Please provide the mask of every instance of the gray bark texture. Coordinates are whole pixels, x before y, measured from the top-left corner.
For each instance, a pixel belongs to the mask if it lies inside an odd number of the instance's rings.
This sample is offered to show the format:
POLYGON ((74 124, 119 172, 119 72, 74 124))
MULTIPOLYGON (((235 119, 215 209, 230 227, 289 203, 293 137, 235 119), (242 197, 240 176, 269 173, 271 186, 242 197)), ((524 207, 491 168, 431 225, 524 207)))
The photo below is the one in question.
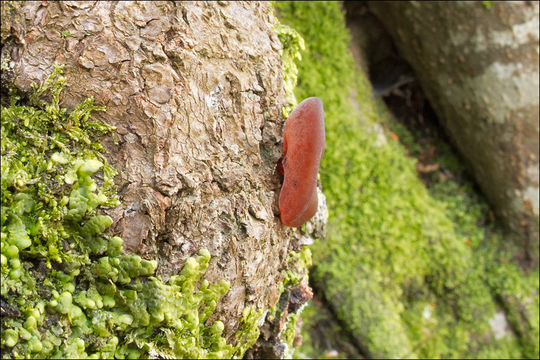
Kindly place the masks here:
POLYGON ((62 105, 69 108, 92 95, 98 104, 107 106, 107 111, 94 115, 117 128, 117 145, 108 139, 109 160, 120 174, 117 179, 121 205, 109 213, 114 219, 112 231, 124 238, 124 251, 159 261, 157 273, 165 280, 182 269, 185 259, 206 247, 212 256, 205 278, 211 283, 224 279, 230 282, 231 288, 220 301, 214 317, 225 323, 224 336, 229 336, 238 328, 243 308, 247 305, 267 309, 277 303, 289 251, 298 246, 297 233, 283 226, 278 217, 277 199, 281 184, 275 168, 282 151, 282 107, 286 104, 279 50, 283 47, 272 28, 273 20, 269 4, 264 2, 76 2, 35 1, 3 6, 2 19, 3 58, 9 57, 11 70, 4 78, 20 90, 28 91, 32 82, 41 82, 52 72, 54 62, 65 64, 64 74, 68 82, 61 98, 62 105))
POLYGON ((464 158, 482 190, 522 250, 522 265, 538 267, 539 171, 539 4, 535 2, 491 2, 487 5, 480 2, 409 2, 369 2, 370 8, 379 18, 393 38, 400 55, 409 62, 449 136, 464 158))

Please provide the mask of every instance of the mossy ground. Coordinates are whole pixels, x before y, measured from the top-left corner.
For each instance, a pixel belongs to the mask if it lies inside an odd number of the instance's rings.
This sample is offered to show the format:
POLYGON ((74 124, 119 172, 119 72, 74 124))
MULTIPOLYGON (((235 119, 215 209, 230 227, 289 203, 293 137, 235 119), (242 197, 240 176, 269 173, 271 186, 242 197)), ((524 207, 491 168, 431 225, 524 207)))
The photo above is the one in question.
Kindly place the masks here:
MULTIPOLYGON (((414 141, 414 136, 395 123, 387 111, 372 96, 368 80, 357 68, 348 50, 349 37, 339 2, 275 2, 276 13, 281 22, 294 28, 305 40, 305 50, 298 65, 298 83, 294 91, 298 100, 315 95, 323 99, 327 136, 326 150, 321 166, 320 174, 329 209, 328 237, 312 246, 314 266, 310 274, 315 287, 365 354, 373 357, 480 358, 539 358, 538 271, 525 273, 512 262, 513 246, 492 225, 486 225, 489 209, 469 183, 440 178, 428 189, 420 180, 415 170, 415 162, 401 143, 386 135, 383 141, 373 127, 373 123, 384 123, 402 139, 414 141), (508 322, 506 332, 501 336, 492 329, 503 313, 508 322), (354 108, 351 97, 359 104, 360 112, 354 108)), ((305 344, 297 352, 314 358, 329 350, 311 346, 308 328, 303 335, 305 344)), ((456 157, 447 151, 437 160, 449 168, 460 166, 456 157)))
POLYGON ((158 356, 173 358, 224 358, 241 355, 258 337, 258 324, 262 314, 249 307, 244 308, 241 330, 236 333, 237 345, 228 344, 222 336, 224 325, 220 320, 207 323, 221 297, 230 287, 225 280, 210 285, 206 280, 200 281, 211 257, 207 250, 201 250, 198 255, 187 260, 182 271, 165 282, 152 275, 157 265, 156 260, 145 260, 136 255, 122 255, 122 238, 107 235, 105 231, 113 221, 101 210, 118 204, 113 181, 116 171, 107 164, 99 137, 114 130, 111 126, 90 119, 92 111, 105 111, 102 107, 95 106, 92 99, 86 100, 70 112, 59 106, 59 99, 65 80, 61 75, 61 67, 55 67, 54 73, 40 87, 36 86, 29 99, 23 99, 12 90, 9 104, 1 103, 1 207, 1 300, 2 358, 145 358, 158 356), (49 101, 40 100, 48 95, 49 101))

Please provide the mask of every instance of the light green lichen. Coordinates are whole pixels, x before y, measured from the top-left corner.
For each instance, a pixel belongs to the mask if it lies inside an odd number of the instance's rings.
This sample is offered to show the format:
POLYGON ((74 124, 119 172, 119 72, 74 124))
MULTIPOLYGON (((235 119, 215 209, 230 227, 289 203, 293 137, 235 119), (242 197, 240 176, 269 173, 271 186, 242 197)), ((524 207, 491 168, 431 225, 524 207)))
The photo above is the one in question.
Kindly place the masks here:
POLYGON ((285 272, 284 280, 282 284, 283 288, 293 287, 300 283, 301 280, 304 279, 308 280, 308 269, 312 264, 312 253, 309 246, 303 246, 299 252, 291 251, 288 257, 288 268, 285 272))
POLYGON ((0 70, 3 72, 7 72, 11 70, 12 70, 10 64, 11 60, 10 56, 6 55, 7 56, 2 56, 0 62, 0 70))
POLYGON ((301 313, 299 311, 298 313, 288 314, 287 316, 286 323, 280 335, 280 339, 287 345, 285 354, 283 358, 288 359, 293 358, 295 351, 293 344, 295 338, 297 334, 296 329, 297 322, 300 317, 301 313))
POLYGON ((495 1, 484 1, 486 0, 482 1, 482 5, 488 10, 492 7, 495 1))
POLYGON ((106 233, 113 220, 102 211, 119 203, 114 186, 115 170, 107 164, 99 137, 115 129, 109 125, 90 119, 91 111, 105 111, 88 98, 70 112, 58 105, 65 79, 61 75, 62 67, 57 66, 50 77, 40 86, 35 86, 26 106, 13 90, 10 103, 1 105, 1 176, 1 283, 0 292, 6 316, 2 316, 2 358, 142 358, 158 355, 175 358, 224 358, 242 355, 258 336, 258 325, 262 312, 246 306, 241 321, 241 328, 236 334, 236 345, 228 344, 222 336, 224 325, 220 320, 208 322, 220 298, 229 288, 228 282, 222 281, 213 284, 201 279, 209 265, 210 253, 204 249, 196 256, 187 260, 180 274, 172 276, 167 283, 153 275, 157 261, 143 259, 137 255, 122 255, 123 239, 106 233))
POLYGON ((297 64, 301 59, 301 51, 305 49, 304 39, 293 29, 286 25, 279 23, 279 21, 275 20, 276 25, 273 28, 282 44, 283 48, 279 52, 281 56, 282 64, 282 69, 286 99, 288 104, 281 109, 285 119, 297 104, 297 100, 295 96, 294 91, 297 81, 297 75, 298 71, 297 64))

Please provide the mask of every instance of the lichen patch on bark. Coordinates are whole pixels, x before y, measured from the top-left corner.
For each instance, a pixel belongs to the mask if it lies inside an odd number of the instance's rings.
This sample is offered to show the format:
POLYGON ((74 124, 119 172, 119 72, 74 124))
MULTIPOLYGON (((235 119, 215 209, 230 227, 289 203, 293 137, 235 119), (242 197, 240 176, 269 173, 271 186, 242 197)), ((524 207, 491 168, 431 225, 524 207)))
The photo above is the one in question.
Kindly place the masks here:
POLYGON ((17 14, 2 10, 2 39, 7 39, 3 51, 14 54, 13 85, 27 92, 32 82, 42 82, 51 71, 55 62, 65 64, 66 88, 61 97, 62 106, 70 108, 92 95, 96 102, 107 106, 107 112, 96 117, 117 128, 117 145, 110 139, 104 140, 109 152, 108 159, 120 174, 116 180, 122 205, 109 212, 114 221, 112 229, 125 240, 124 250, 151 259, 158 259, 157 273, 166 279, 180 270, 186 259, 207 247, 212 257, 205 278, 229 280, 231 287, 220 303, 214 316, 225 321, 225 337, 236 331, 244 306, 251 305, 259 309, 271 307, 276 303, 289 248, 289 241, 276 213, 275 204, 280 185, 274 166, 281 155, 282 107, 286 105, 279 50, 281 45, 271 26, 270 5, 263 2, 157 2, 27 2, 17 5, 17 14))

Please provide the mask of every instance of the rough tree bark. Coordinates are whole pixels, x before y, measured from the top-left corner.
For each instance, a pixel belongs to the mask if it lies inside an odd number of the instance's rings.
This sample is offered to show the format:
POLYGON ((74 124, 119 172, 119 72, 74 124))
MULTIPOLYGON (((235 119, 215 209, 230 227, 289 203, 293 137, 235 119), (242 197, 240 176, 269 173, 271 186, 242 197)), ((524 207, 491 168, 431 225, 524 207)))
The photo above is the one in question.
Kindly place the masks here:
POLYGON ((283 47, 272 28, 273 20, 269 3, 261 2, 36 2, 17 4, 2 13, 3 57, 9 57, 11 70, 6 79, 20 90, 28 91, 32 82, 42 82, 51 71, 55 62, 65 64, 64 74, 68 81, 60 103, 69 108, 92 95, 98 104, 107 105, 107 112, 95 115, 117 128, 118 145, 108 139, 109 161, 120 173, 116 180, 122 204, 109 213, 114 218, 113 231, 124 238, 124 251, 160 261, 157 272, 164 280, 181 269, 186 259, 206 247, 213 256, 205 276, 211 283, 223 279, 230 281, 231 288, 221 300, 213 317, 225 322, 224 336, 231 336, 238 327, 242 311, 247 305, 266 310, 277 303, 288 253, 298 245, 295 234, 280 223, 277 206, 280 182, 275 166, 281 154, 282 126, 284 121, 281 109, 286 104, 279 51, 283 47))
POLYGON ((479 185, 523 250, 523 263, 538 268, 539 148, 539 72, 538 31, 539 7, 537 2, 500 2, 484 5, 480 2, 460 2, 449 5, 441 2, 412 2, 369 2, 370 9, 377 15, 393 38, 400 53, 412 66, 426 94, 451 138, 468 163, 479 185))

